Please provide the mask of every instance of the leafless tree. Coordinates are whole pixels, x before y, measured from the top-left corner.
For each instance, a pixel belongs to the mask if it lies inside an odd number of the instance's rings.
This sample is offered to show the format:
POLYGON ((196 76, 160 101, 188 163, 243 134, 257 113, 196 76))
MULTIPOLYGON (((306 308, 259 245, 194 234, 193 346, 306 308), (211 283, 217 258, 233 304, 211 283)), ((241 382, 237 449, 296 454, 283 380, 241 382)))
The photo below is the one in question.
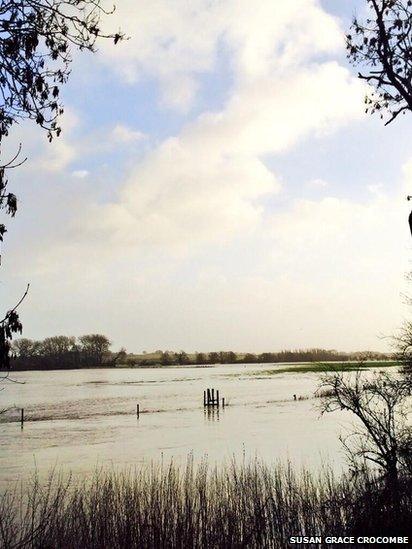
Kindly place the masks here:
POLYGON ((389 118, 385 124, 391 123, 399 114, 412 110, 412 0, 366 0, 370 10, 370 15, 363 22, 355 17, 346 39, 348 57, 353 64, 363 67, 357 76, 365 81, 375 90, 366 97, 366 112, 374 113, 379 112, 382 119, 386 110, 389 114, 389 118))
POLYGON ((401 366, 401 372, 412 387, 412 321, 405 321, 401 328, 395 336, 393 336, 393 345, 395 353, 395 356, 401 366))
POLYGON ((355 430, 348 436, 341 439, 347 454, 355 471, 360 469, 368 462, 373 463, 383 473, 389 487, 396 490, 400 473, 412 474, 412 426, 408 424, 408 408, 410 404, 411 388, 409 383, 399 374, 378 373, 370 374, 360 370, 350 375, 342 371, 322 376, 318 392, 321 398, 321 413, 345 410, 353 414, 358 420, 355 430))

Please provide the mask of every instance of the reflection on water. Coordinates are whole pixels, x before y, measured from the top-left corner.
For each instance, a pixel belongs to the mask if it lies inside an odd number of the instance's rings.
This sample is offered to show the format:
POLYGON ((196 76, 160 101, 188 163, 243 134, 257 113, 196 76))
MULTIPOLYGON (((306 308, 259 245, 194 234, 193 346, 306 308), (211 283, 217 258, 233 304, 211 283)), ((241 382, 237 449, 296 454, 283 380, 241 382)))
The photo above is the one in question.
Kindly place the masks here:
POLYGON ((208 407, 204 409, 204 416, 206 420, 211 421, 219 421, 220 413, 220 408, 208 407))
POLYGON ((320 418, 313 395, 317 382, 316 373, 284 373, 274 376, 249 375, 268 367, 256 365, 251 366, 221 365, 213 367, 197 368, 190 367, 159 369, 98 369, 44 372, 18 372, 14 377, 26 381, 24 385, 8 384, 1 394, 1 408, 14 407, 0 418, 0 483, 4 484, 32 472, 35 467, 42 473, 54 466, 66 466, 75 472, 87 473, 100 464, 133 465, 162 457, 184 460, 191 451, 197 460, 208 454, 210 461, 220 461, 237 456, 257 456, 270 461, 287 458, 311 466, 325 459, 334 460, 338 468, 342 462, 337 436, 345 420, 344 414, 334 414, 320 418), (225 398, 226 408, 203 408, 203 391, 208 387, 216 387, 225 398), (19 408, 24 408, 26 421, 22 431, 19 425, 19 408), (140 406, 140 419, 136 418, 136 405, 140 406), (295 401, 293 394, 306 398, 295 401))

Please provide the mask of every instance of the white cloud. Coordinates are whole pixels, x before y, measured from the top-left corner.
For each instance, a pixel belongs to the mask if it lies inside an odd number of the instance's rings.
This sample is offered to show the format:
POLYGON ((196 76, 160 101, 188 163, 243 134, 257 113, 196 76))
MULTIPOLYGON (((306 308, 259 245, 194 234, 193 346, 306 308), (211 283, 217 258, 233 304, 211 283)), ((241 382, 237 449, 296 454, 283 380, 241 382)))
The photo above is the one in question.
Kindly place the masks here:
MULTIPOLYGON (((54 234, 60 215, 54 210, 46 246, 38 244, 31 278, 38 293, 33 296, 32 316, 35 327, 39 316, 57 324, 49 309, 57 303, 62 332, 101 330, 132 349, 154 346, 194 349, 233 348, 252 351, 299 345, 315 345, 347 348, 375 346, 378 328, 388 333, 399 315, 398 287, 406 241, 398 235, 407 233, 405 220, 399 216, 398 202, 381 192, 372 194, 365 203, 328 196, 318 201, 300 200, 285 204, 280 214, 274 197, 281 192, 280 177, 268 167, 267 157, 284 156, 304 139, 325 139, 334 131, 358 119, 363 113, 364 87, 343 67, 322 57, 338 48, 342 38, 338 24, 313 0, 247 2, 243 0, 144 1, 124 0, 118 7, 118 22, 134 39, 102 54, 103 60, 129 76, 130 81, 155 77, 161 84, 161 103, 181 111, 189 110, 201 83, 199 75, 213 69, 218 52, 224 51, 231 84, 225 105, 217 111, 206 110, 156 146, 139 130, 120 124, 108 129, 102 141, 100 128, 86 138, 82 135, 70 153, 67 141, 54 161, 57 170, 69 164, 75 151, 108 153, 118 145, 144 143, 143 158, 136 154, 124 180, 115 180, 119 193, 113 183, 89 186, 79 179, 75 203, 70 190, 62 184, 57 199, 63 212, 73 207, 72 219, 60 224, 59 239, 54 234)), ((316 178, 306 184, 323 188, 327 182, 316 178)), ((412 163, 405 168, 406 178, 412 170, 412 163)), ((25 250, 21 264, 28 264, 25 250)))
POLYGON ((38 160, 37 168, 45 171, 54 172, 58 172, 63 170, 75 159, 76 155, 74 146, 72 145, 63 138, 54 141, 45 149, 44 155, 38 160))
POLYGON ((224 242, 244 230, 257 230, 262 220, 262 200, 266 195, 277 193, 281 187, 277 178, 262 162, 262 155, 279 153, 289 149, 300 139, 312 133, 319 133, 336 128, 359 116, 362 109, 363 87, 352 79, 347 71, 334 62, 299 70, 276 79, 267 78, 264 83, 243 84, 233 95, 221 112, 204 114, 183 129, 179 136, 167 139, 133 169, 116 203, 96 207, 84 222, 89 231, 132 244, 137 242, 176 247, 185 247, 199 243, 224 242))
POLYGON ((243 0, 192 0, 189 4, 184 0, 154 0, 150 2, 131 0, 123 0, 107 23, 112 27, 120 26, 130 39, 114 47, 108 44, 102 44, 102 59, 121 72, 128 81, 133 82, 148 75, 157 79, 162 87, 162 103, 179 109, 191 107, 197 88, 196 80, 200 74, 213 71, 220 48, 227 49, 232 57, 231 65, 237 80, 255 80, 305 62, 316 55, 334 52, 342 45, 342 34, 336 19, 325 12, 320 6, 318 0, 295 0, 291 2, 278 2, 271 0, 260 0, 258 4, 243 0))
MULTIPOLYGON (((35 292, 25 309, 25 318, 36 326, 39 315, 47 318, 53 303, 59 303, 62 330, 79 332, 94 329, 109 333, 119 344, 135 350, 156 347, 194 350, 229 349, 259 351, 300 346, 318 346, 342 349, 384 349, 388 342, 378 340, 379 335, 390 335, 400 323, 401 305, 399 291, 407 264, 406 248, 410 240, 407 225, 407 203, 402 216, 399 210, 399 197, 373 197, 365 204, 330 197, 317 201, 299 200, 290 205, 282 214, 265 221, 260 233, 242 234, 243 245, 236 254, 230 246, 209 248, 205 254, 191 255, 189 277, 182 268, 181 258, 153 252, 153 246, 145 251, 136 239, 133 247, 121 240, 114 246, 98 246, 90 240, 45 249, 30 278, 35 292), (232 272, 221 260, 222 256, 232 265, 232 272), (113 312, 121 310, 121 319, 113 312), (66 295, 76 296, 67 301, 66 295)), ((193 229, 194 220, 188 219, 186 229, 193 229)), ((214 229, 218 241, 220 225, 214 229)), ((178 210, 175 217, 189 213, 178 210)), ((193 200, 193 208, 198 213, 197 204, 193 200)), ((163 207, 160 203, 160 218, 163 207)))
POLYGON ((112 131, 112 136, 115 142, 120 143, 128 143, 141 141, 147 138, 146 134, 138 130, 135 130, 121 124, 117 124, 112 131))
POLYGON ((149 155, 130 177, 122 192, 119 203, 96 207, 94 215, 88 215, 86 221, 89 231, 115 238, 117 242, 133 244, 141 243, 184 248, 201 243, 225 242, 242 230, 253 229, 260 218, 259 199, 267 193, 276 192, 279 188, 276 178, 258 159, 250 158, 198 157, 189 144, 177 139, 170 139, 149 155))
POLYGON ((80 169, 82 170, 75 170, 72 172, 72 176, 76 178, 82 179, 86 178, 89 174, 89 171, 84 169, 80 169))

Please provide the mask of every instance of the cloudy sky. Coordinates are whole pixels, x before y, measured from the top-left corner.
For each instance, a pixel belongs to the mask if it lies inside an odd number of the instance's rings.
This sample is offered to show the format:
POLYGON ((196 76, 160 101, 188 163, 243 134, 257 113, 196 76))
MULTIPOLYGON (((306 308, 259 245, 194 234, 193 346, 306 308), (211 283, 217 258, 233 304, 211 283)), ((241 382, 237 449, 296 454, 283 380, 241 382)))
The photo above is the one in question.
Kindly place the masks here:
POLYGON ((346 350, 387 349, 387 339, 409 314, 402 298, 412 247, 407 225, 408 205, 404 196, 412 191, 412 114, 385 128, 381 120, 364 114, 365 88, 346 61, 343 34, 355 12, 362 14, 364 0, 258 0, 119 0, 117 10, 108 23, 114 31, 120 27, 132 38, 116 47, 102 43, 98 55, 76 55, 71 79, 64 91, 65 112, 62 136, 51 144, 34 124, 21 124, 9 139, 10 150, 21 140, 29 162, 10 175, 10 185, 21 200, 18 215, 8 226, 0 285, 0 301, 10 308, 30 281, 30 296, 21 308, 25 337, 38 338, 59 334, 106 333, 117 346, 133 351, 160 349, 261 351, 314 346, 346 350))

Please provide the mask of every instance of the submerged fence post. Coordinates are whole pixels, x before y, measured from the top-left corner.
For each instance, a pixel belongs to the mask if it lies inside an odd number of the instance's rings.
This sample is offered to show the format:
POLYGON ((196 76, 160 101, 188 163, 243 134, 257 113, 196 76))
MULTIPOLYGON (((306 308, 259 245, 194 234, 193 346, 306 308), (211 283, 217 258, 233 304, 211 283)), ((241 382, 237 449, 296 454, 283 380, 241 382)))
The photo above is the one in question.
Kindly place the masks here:
POLYGON ((203 404, 205 408, 214 407, 220 408, 221 404, 224 408, 225 404, 225 400, 224 397, 220 397, 220 390, 212 388, 209 388, 203 391, 203 404))
POLYGON ((139 418, 140 414, 140 408, 139 404, 137 404, 136 411, 137 418, 139 418))
POLYGON ((24 410, 22 407, 21 412, 21 429, 23 429, 24 421, 24 410))

